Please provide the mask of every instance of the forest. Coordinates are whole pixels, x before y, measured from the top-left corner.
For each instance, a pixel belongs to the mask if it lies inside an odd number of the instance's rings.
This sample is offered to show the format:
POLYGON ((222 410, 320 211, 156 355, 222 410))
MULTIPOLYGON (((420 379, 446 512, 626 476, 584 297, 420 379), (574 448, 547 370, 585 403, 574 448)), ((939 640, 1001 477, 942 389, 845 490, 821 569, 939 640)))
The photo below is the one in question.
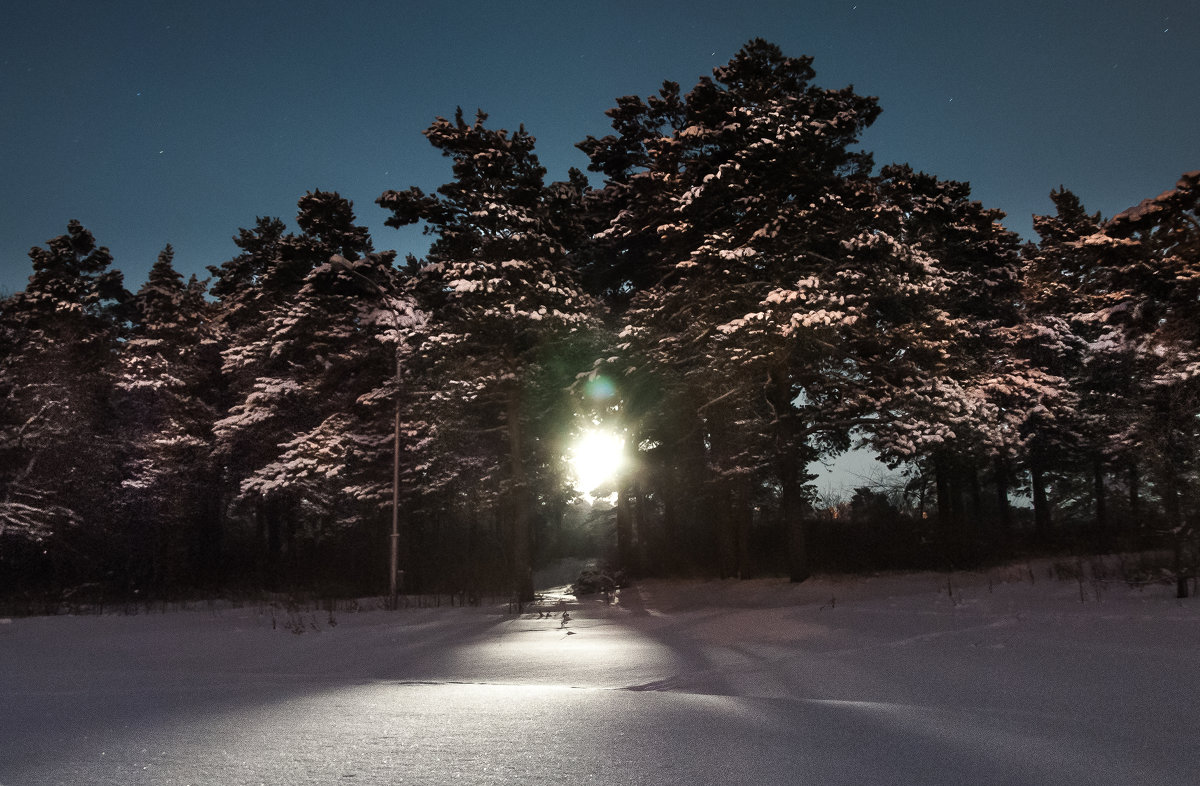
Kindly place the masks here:
POLYGON ((1184 594, 1197 569, 1200 502, 1200 170, 1183 174, 1174 188, 1107 219, 1089 211, 1068 188, 1050 183, 1046 215, 1034 217, 1035 242, 1004 229, 1002 213, 972 200, 969 186, 900 164, 879 164, 858 142, 880 112, 878 99, 816 85, 812 62, 755 39, 687 91, 669 81, 653 96, 621 96, 607 112, 610 131, 579 142, 590 170, 548 183, 529 131, 492 128, 485 113, 435 118, 424 136, 449 162, 444 186, 385 191, 376 201, 392 227, 421 226, 431 243, 420 259, 380 250, 339 193, 313 189, 299 198, 294 227, 266 216, 236 231, 238 254, 185 281, 166 246, 142 286, 132 293, 105 246, 78 222, 31 251, 28 287, 0 301, 0 597, 22 599, 170 599, 267 592, 382 595, 394 577, 402 593, 446 594, 468 603, 486 593, 532 598, 532 571, 562 557, 599 557, 631 576, 807 577, 814 572, 966 568, 1033 553, 1157 552, 1162 575, 1184 594), (573 487, 564 455, 589 428, 622 435, 626 469, 592 501, 573 487), (895 471, 896 482, 863 485, 847 500, 822 499, 812 481, 822 462, 851 449, 870 452, 895 471))

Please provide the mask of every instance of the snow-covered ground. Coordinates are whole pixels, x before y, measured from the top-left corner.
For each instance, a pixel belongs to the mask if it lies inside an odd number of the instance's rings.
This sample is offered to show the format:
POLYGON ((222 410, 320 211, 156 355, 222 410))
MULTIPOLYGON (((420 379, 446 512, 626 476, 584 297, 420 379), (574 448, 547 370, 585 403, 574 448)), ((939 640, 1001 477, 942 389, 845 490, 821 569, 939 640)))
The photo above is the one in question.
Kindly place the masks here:
POLYGON ((182 611, 164 614, 17 619, 0 623, 0 784, 503 784, 1171 784, 1200 783, 1200 758, 1195 721, 1200 702, 1200 601, 1175 601, 1169 588, 1051 579, 1044 563, 977 574, 929 574, 852 579, 818 578, 797 586, 774 580, 739 582, 645 582, 609 600, 554 595, 517 617, 500 608, 309 612, 297 617, 267 608, 182 611))

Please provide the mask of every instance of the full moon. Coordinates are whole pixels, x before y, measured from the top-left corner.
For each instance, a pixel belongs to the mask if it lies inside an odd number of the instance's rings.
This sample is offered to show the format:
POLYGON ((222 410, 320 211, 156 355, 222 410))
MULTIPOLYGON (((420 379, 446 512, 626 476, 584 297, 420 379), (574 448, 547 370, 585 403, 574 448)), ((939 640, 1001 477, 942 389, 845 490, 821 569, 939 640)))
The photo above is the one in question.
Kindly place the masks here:
POLYGON ((613 480, 621 468, 624 458, 624 438, 610 431, 594 429, 583 432, 578 436, 569 450, 567 459, 572 471, 574 489, 581 494, 588 495, 602 485, 613 480))

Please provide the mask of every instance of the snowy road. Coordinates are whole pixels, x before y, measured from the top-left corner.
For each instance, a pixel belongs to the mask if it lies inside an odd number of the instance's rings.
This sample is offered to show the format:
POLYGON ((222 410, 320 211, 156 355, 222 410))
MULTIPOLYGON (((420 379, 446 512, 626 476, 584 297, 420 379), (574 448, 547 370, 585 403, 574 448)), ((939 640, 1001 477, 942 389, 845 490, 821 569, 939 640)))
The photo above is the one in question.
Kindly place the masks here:
POLYGON ((1200 602, 1175 602, 1167 592, 1027 579, 928 575, 839 582, 646 583, 612 604, 547 601, 555 618, 505 615, 502 609, 412 609, 399 613, 324 613, 292 618, 265 609, 179 612, 158 615, 20 619, 0 626, 0 785, 59 784, 603 783, 608 784, 1180 784, 1197 782, 1194 713, 1200 702, 1200 602), (288 621, 306 624, 303 636, 283 629, 288 621))

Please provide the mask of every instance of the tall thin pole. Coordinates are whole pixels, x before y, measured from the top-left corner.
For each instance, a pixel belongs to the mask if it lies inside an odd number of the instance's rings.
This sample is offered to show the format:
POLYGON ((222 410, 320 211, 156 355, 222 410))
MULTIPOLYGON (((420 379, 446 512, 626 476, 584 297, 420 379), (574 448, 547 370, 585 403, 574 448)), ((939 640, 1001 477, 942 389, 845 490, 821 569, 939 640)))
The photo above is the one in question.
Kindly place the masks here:
POLYGON ((402 366, 399 350, 396 355, 394 431, 392 510, 392 530, 390 538, 390 608, 396 610, 399 606, 399 542, 400 538, 399 525, 400 452, 401 400, 401 379, 402 366))
MULTIPOLYGON (((398 610, 402 572, 399 566, 400 518, 399 506, 400 484, 400 442, 402 374, 402 360, 399 342, 396 349, 396 368, 394 384, 395 402, 393 436, 392 523, 389 548, 389 588, 388 604, 391 610, 398 610)), ((387 294, 379 284, 350 267, 344 259, 336 257, 330 262, 338 265, 347 272, 374 287, 380 297, 381 303, 399 319, 401 314, 387 299, 387 294)))

